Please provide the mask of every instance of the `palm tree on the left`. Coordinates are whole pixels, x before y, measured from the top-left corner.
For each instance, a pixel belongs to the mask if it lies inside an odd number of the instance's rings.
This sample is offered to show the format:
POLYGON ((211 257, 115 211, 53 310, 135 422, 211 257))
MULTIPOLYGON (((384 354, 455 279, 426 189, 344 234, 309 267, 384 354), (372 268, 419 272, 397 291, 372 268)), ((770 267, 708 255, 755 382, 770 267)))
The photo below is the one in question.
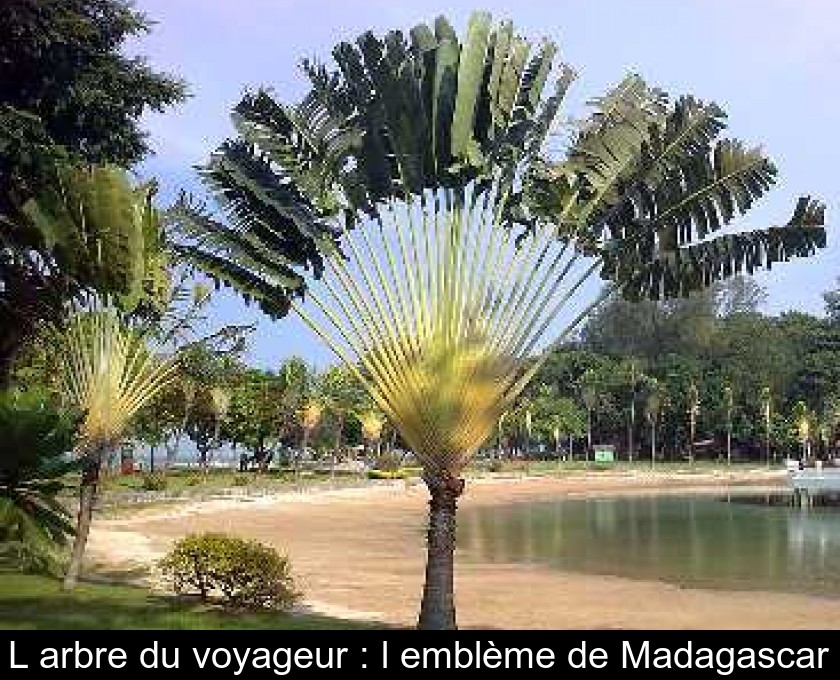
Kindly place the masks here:
POLYGON ((27 218, 61 257, 74 258, 76 269, 89 268, 88 278, 96 284, 84 298, 84 307, 69 305, 69 320, 51 329, 46 338, 59 358, 55 375, 58 391, 65 405, 84 414, 75 451, 83 467, 76 535, 71 560, 65 579, 65 588, 72 588, 78 579, 88 535, 102 463, 123 438, 133 417, 175 374, 175 359, 161 359, 152 349, 146 336, 128 327, 128 317, 141 318, 141 311, 154 312, 169 283, 168 259, 163 244, 161 218, 153 203, 154 185, 133 185, 126 172, 113 166, 58 168, 55 182, 25 206, 27 218))
POLYGON ((101 469, 108 456, 122 441, 130 423, 140 409, 175 377, 177 364, 174 358, 161 358, 152 351, 144 337, 126 326, 114 310, 104 309, 90 312, 81 312, 71 319, 63 335, 66 342, 63 368, 58 377, 59 391, 67 403, 85 414, 79 432, 76 454, 83 462, 83 466, 76 534, 70 561, 64 582, 65 590, 75 587, 80 573, 96 498, 101 469))

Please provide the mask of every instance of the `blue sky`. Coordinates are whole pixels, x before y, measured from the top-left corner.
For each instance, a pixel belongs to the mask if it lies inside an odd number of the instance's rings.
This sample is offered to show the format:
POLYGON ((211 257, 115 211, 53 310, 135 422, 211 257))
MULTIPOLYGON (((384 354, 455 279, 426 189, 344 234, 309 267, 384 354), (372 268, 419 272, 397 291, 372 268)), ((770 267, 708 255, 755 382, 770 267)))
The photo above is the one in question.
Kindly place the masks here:
MULTIPOLYGON (((509 19, 529 38, 549 37, 559 45, 561 59, 574 67, 579 76, 568 98, 572 113, 632 70, 674 95, 689 92, 701 98, 718 102, 729 113, 729 134, 763 146, 780 168, 779 184, 738 227, 760 227, 785 222, 798 195, 810 194, 828 203, 829 247, 814 259, 779 266, 759 279, 769 287, 768 310, 774 313, 794 309, 818 313, 822 311, 822 292, 833 286, 840 269, 837 220, 840 192, 836 161, 840 160, 840 43, 837 39, 840 5, 836 0, 556 0, 413 2, 361 0, 137 0, 136 5, 158 23, 151 33, 129 46, 130 51, 146 55, 156 68, 179 74, 188 81, 193 97, 176 110, 147 116, 144 122, 156 154, 140 167, 141 174, 160 178, 165 201, 182 189, 200 191, 192 166, 203 161, 216 145, 232 132, 228 112, 248 88, 271 85, 282 99, 294 101, 303 93, 304 81, 297 66, 305 56, 327 60, 332 46, 371 28, 379 32, 395 28, 405 29, 443 13, 460 29, 473 9, 488 9, 496 19, 509 19)), ((257 322, 249 359, 268 368, 294 353, 320 364, 332 360, 327 350, 295 319, 271 322, 230 294, 221 294, 212 313, 218 323, 257 322)))

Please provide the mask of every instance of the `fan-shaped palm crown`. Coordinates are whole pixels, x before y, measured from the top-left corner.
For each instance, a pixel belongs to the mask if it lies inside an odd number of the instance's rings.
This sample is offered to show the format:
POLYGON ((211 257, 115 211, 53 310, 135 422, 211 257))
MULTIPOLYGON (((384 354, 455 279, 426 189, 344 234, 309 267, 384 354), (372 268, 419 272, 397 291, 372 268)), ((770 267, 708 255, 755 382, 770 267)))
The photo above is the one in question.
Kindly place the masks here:
MULTIPOLYGON (((533 371, 531 357, 542 336, 589 275, 595 271, 630 298, 683 295, 737 272, 808 254, 825 245, 821 206, 803 197, 787 225, 762 231, 707 238, 752 205, 773 183, 776 169, 760 151, 731 140, 715 141, 725 126, 722 109, 686 96, 673 102, 633 74, 593 104, 592 115, 574 130, 565 153, 549 155, 545 147, 573 73, 566 65, 553 66, 557 49, 550 41, 534 47, 507 23, 494 25, 487 13, 476 13, 461 40, 445 19, 379 38, 370 33, 333 49, 336 68, 304 63, 312 88, 298 105, 284 105, 265 89, 245 96, 233 112, 238 137, 222 145, 200 173, 229 218, 224 223, 185 196, 173 214, 181 230, 181 254, 276 317, 294 308, 362 378, 371 394, 430 472, 455 473, 484 440, 533 371)), ((587 310, 570 320, 573 327, 587 310)))

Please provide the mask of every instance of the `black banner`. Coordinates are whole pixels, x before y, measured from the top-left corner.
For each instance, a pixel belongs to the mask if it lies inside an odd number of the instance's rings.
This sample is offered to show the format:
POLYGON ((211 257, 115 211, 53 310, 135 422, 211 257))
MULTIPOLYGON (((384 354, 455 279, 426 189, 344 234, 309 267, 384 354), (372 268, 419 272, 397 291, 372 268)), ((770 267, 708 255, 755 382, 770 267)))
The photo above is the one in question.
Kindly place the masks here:
POLYGON ((820 632, 694 631, 462 631, 448 635, 404 630, 371 631, 238 631, 8 631, 0 634, 0 671, 5 679, 23 678, 34 672, 39 677, 83 677, 127 671, 147 677, 187 673, 192 677, 232 678, 363 675, 384 673, 415 674, 432 672, 458 678, 475 673, 553 677, 559 673, 579 675, 666 676, 675 673, 709 677, 771 676, 779 673, 835 676, 840 672, 840 644, 837 633, 820 632))

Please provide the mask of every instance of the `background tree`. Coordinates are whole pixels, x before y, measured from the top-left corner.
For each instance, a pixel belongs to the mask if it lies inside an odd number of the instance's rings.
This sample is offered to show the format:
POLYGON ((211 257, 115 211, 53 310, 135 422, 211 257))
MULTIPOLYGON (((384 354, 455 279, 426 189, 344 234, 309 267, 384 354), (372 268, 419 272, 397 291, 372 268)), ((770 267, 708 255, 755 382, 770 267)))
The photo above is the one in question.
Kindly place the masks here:
POLYGON ((34 196, 21 206, 16 219, 0 224, 3 245, 0 249, 0 388, 9 384, 14 361, 22 349, 45 324, 58 322, 65 314, 70 301, 95 293, 108 298, 121 309, 128 312, 156 312, 168 286, 168 262, 164 248, 159 214, 152 202, 155 191, 154 184, 133 186, 127 173, 113 166, 86 167, 63 165, 51 171, 50 183, 40 186, 34 196))
POLYGON ((368 409, 357 415, 362 427, 362 434, 365 445, 366 453, 371 454, 378 458, 380 451, 379 449, 383 428, 385 424, 385 419, 384 415, 372 409, 368 409))
POLYGON ((771 455, 772 421, 772 393, 769 387, 764 387, 761 391, 761 402, 765 428, 765 458, 768 466, 770 465, 771 455))
POLYGON ((313 433, 320 423, 324 412, 324 407, 318 396, 310 396, 306 400, 300 413, 300 420, 302 431, 302 437, 300 447, 300 455, 302 456, 307 454, 309 447, 309 443, 313 433))
POLYGON ((733 415, 734 402, 732 386, 728 384, 724 388, 724 401, 726 412, 726 449, 727 463, 731 466, 732 458, 732 437, 733 415))
POLYGON ((657 455, 657 445, 656 436, 658 423, 665 404, 666 395, 662 386, 655 378, 647 377, 643 383, 643 388, 645 396, 644 407, 644 414, 650 428, 651 464, 654 465, 657 455))
POLYGON ((160 111, 184 99, 185 87, 180 80, 155 72, 142 58, 127 57, 121 49, 125 41, 149 30, 150 22, 123 0, 6 0, 0 13, 0 34, 6 38, 0 44, 0 238, 0 385, 8 383, 11 363, 36 329, 63 317, 64 303, 91 289, 120 294, 126 292, 125 279, 109 280, 102 269, 122 276, 131 269, 120 267, 127 255, 136 262, 136 250, 122 250, 134 243, 129 238, 120 242, 118 249, 104 228, 117 229, 120 225, 94 222, 83 232, 65 219, 58 228, 29 218, 30 200, 46 192, 50 195, 67 190, 66 178, 56 174, 56 165, 113 164, 129 168, 150 151, 139 122, 148 110, 160 111), (101 257, 85 260, 85 252, 76 248, 82 235, 104 247, 101 257), (99 272, 90 269, 95 262, 99 272))
POLYGON ((697 423, 698 415, 700 411, 700 402, 699 391, 694 380, 689 383, 686 395, 687 407, 687 413, 689 424, 689 458, 690 462, 694 463, 697 423))
POLYGON ((214 422, 213 449, 217 452, 221 445, 221 439, 220 437, 222 424, 228 414, 230 406, 230 394, 228 390, 219 386, 210 389, 209 396, 214 422))
POLYGON ((345 367, 340 365, 330 367, 320 376, 318 391, 320 401, 326 412, 332 418, 335 438, 331 456, 331 474, 333 474, 336 459, 342 457, 344 429, 348 416, 358 411, 365 398, 364 388, 354 373, 345 367))
POLYGON ((756 314, 765 305, 768 296, 766 290, 752 278, 745 276, 737 276, 716 285, 713 290, 718 314, 724 318, 738 314, 756 314))
POLYGON ((278 376, 270 372, 254 368, 244 368, 239 373, 238 377, 232 386, 229 417, 224 424, 225 438, 237 447, 241 446, 251 453, 250 460, 255 463, 262 472, 266 469, 274 454, 273 448, 275 443, 279 441, 283 433, 282 415, 280 411, 281 393, 278 376))

